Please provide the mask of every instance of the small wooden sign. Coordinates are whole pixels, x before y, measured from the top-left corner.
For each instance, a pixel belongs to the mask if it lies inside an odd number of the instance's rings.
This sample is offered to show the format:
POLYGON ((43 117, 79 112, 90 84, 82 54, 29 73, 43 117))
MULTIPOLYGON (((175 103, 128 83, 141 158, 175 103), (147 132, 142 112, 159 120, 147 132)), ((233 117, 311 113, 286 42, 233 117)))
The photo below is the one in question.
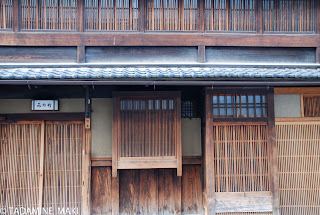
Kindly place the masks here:
POLYGON ((85 129, 90 129, 91 128, 91 124, 90 126, 91 123, 91 119, 89 118, 85 118, 85 129))
POLYGON ((32 105, 31 110, 36 111, 58 111, 58 100, 32 100, 32 105))

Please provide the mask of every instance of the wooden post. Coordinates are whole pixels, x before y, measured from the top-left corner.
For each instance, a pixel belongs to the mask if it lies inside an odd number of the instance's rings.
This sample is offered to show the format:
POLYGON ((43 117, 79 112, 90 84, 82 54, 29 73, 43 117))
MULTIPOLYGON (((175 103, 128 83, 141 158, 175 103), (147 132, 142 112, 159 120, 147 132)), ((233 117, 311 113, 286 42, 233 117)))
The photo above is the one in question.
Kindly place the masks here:
POLYGON ((113 113, 112 136, 113 134, 112 143, 112 177, 117 177, 118 159, 118 127, 119 121, 118 123, 119 117, 118 119, 117 103, 118 97, 114 98, 113 99, 113 113))
POLYGON ((320 34, 320 1, 315 1, 317 2, 316 6, 317 18, 316 16, 317 20, 317 24, 316 27, 317 29, 316 30, 317 34, 320 34))
POLYGON ((39 178, 39 191, 38 198, 39 202, 38 207, 40 210, 40 211, 42 210, 43 194, 43 188, 44 170, 44 158, 45 138, 45 125, 44 120, 41 124, 41 130, 40 155, 40 161, 39 178))
POLYGON ((139 31, 142 32, 146 32, 146 14, 147 0, 140 0, 138 1, 139 7, 139 12, 138 10, 139 18, 139 31))
POLYGON ((78 16, 77 31, 80 32, 84 32, 85 28, 85 0, 77 0, 77 18, 78 16))
POLYGON ((177 176, 182 176, 182 153, 181 136, 181 112, 178 110, 181 110, 181 99, 180 95, 177 99, 176 113, 177 115, 176 119, 177 119, 176 125, 177 133, 176 137, 177 145, 177 176))
POLYGON ((198 4, 198 32, 200 33, 204 33, 206 29, 205 26, 206 21, 205 20, 205 2, 204 0, 200 0, 196 3, 198 4))
MULTIPOLYGON (((84 139, 83 156, 83 160, 82 185, 82 213, 85 214, 90 214, 91 208, 91 129, 85 129, 84 134, 84 139)), ((89 94, 89 89, 90 88, 86 87, 85 105, 86 117, 90 111, 89 94)))
POLYGON ((119 213, 119 177, 112 177, 112 215, 118 215, 119 213))
POLYGON ((274 89, 269 89, 269 91, 267 94, 267 101, 268 107, 267 105, 268 119, 268 146, 269 150, 270 168, 270 187, 272 194, 273 213, 274 215, 278 215, 280 214, 279 209, 279 178, 278 165, 277 161, 278 155, 276 143, 275 125, 274 106, 274 89))
POLYGON ((256 33, 259 34, 263 34, 264 29, 262 28, 264 28, 263 23, 263 4, 261 0, 256 0, 255 2, 255 6, 256 22, 256 33))
POLYGON ((77 63, 85 63, 85 46, 78 46, 77 49, 77 63))
POLYGON ((20 2, 22 1, 18 0, 13 0, 12 4, 14 5, 12 5, 13 9, 12 7, 13 18, 12 22, 13 26, 12 27, 14 32, 16 32, 20 31, 21 16, 20 15, 20 2))
POLYGON ((320 63, 320 47, 317 47, 316 50, 316 63, 320 63))
POLYGON ((205 126, 206 124, 205 131, 204 156, 204 202, 204 209, 206 215, 214 215, 215 213, 215 186, 214 163, 214 158, 213 135, 213 125, 212 100, 211 91, 208 89, 206 89, 205 100, 205 114, 206 118, 205 126))
POLYGON ((182 192, 181 194, 182 190, 182 177, 176 176, 178 177, 175 177, 176 182, 175 187, 175 213, 173 214, 178 215, 182 213, 182 192))
POLYGON ((205 63, 206 61, 206 55, 205 46, 198 46, 198 62, 201 63, 205 63))

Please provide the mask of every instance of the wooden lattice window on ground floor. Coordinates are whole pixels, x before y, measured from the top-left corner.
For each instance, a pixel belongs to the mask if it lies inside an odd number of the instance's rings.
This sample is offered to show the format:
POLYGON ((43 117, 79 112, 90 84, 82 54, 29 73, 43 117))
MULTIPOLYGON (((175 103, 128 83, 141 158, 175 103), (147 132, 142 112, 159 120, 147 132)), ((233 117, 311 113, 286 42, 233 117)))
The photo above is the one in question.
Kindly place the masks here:
MULTIPOLYGON (((0 203, 1 213, 5 214, 9 214, 10 208, 14 210, 22 208, 26 210, 36 211, 42 209, 43 214, 69 214, 68 210, 73 211, 77 214, 84 214, 82 207, 84 199, 82 194, 83 184, 83 165, 85 146, 85 135, 83 122, 31 122, 6 123, 0 123, 0 203)), ((40 212, 35 212, 34 214, 40 214, 40 212)))
POLYGON ((299 122, 276 122, 276 131, 278 154, 279 175, 280 213, 283 215, 299 214, 304 215, 313 215, 320 214, 320 122, 299 122))
POLYGON ((117 176, 117 169, 141 169, 164 168, 177 168, 178 175, 182 175, 181 166, 181 161, 182 157, 181 150, 181 103, 180 92, 146 92, 142 93, 122 92, 116 92, 114 96, 113 139, 113 176, 117 176))

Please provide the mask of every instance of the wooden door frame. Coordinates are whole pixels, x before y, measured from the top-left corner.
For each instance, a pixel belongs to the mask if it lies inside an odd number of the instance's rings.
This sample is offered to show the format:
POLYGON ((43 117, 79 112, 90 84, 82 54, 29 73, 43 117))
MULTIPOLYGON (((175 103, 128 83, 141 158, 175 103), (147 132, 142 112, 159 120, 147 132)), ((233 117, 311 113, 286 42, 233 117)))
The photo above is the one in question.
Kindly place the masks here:
MULTIPOLYGON (((205 137, 203 151, 203 196, 203 200, 204 214, 216 214, 216 208, 215 177, 214 156, 213 133, 213 129, 212 127, 214 122, 212 108, 213 106, 212 93, 217 91, 224 92, 228 92, 229 89, 213 88, 205 88, 205 137)), ((279 214, 279 175, 277 161, 277 156, 275 127, 274 104, 274 88, 266 89, 261 89, 261 88, 257 91, 265 91, 267 98, 267 111, 268 115, 267 119, 268 135, 267 139, 268 139, 269 154, 270 164, 270 188, 272 195, 272 199, 273 213, 277 215, 279 214)), ((244 89, 239 88, 240 91, 246 92, 248 91, 254 93, 256 92, 255 89, 246 88, 244 89)), ((233 91, 237 92, 237 89, 234 88, 229 91, 233 91)))

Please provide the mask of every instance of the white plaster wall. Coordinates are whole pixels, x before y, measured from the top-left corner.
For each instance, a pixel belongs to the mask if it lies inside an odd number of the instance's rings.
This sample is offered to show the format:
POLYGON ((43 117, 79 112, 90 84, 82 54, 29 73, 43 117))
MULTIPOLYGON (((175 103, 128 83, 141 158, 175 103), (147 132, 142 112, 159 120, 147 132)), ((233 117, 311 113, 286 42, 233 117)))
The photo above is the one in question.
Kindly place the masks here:
POLYGON ((301 95, 299 94, 282 94, 280 95, 275 95, 274 97, 275 117, 301 117, 301 95))

